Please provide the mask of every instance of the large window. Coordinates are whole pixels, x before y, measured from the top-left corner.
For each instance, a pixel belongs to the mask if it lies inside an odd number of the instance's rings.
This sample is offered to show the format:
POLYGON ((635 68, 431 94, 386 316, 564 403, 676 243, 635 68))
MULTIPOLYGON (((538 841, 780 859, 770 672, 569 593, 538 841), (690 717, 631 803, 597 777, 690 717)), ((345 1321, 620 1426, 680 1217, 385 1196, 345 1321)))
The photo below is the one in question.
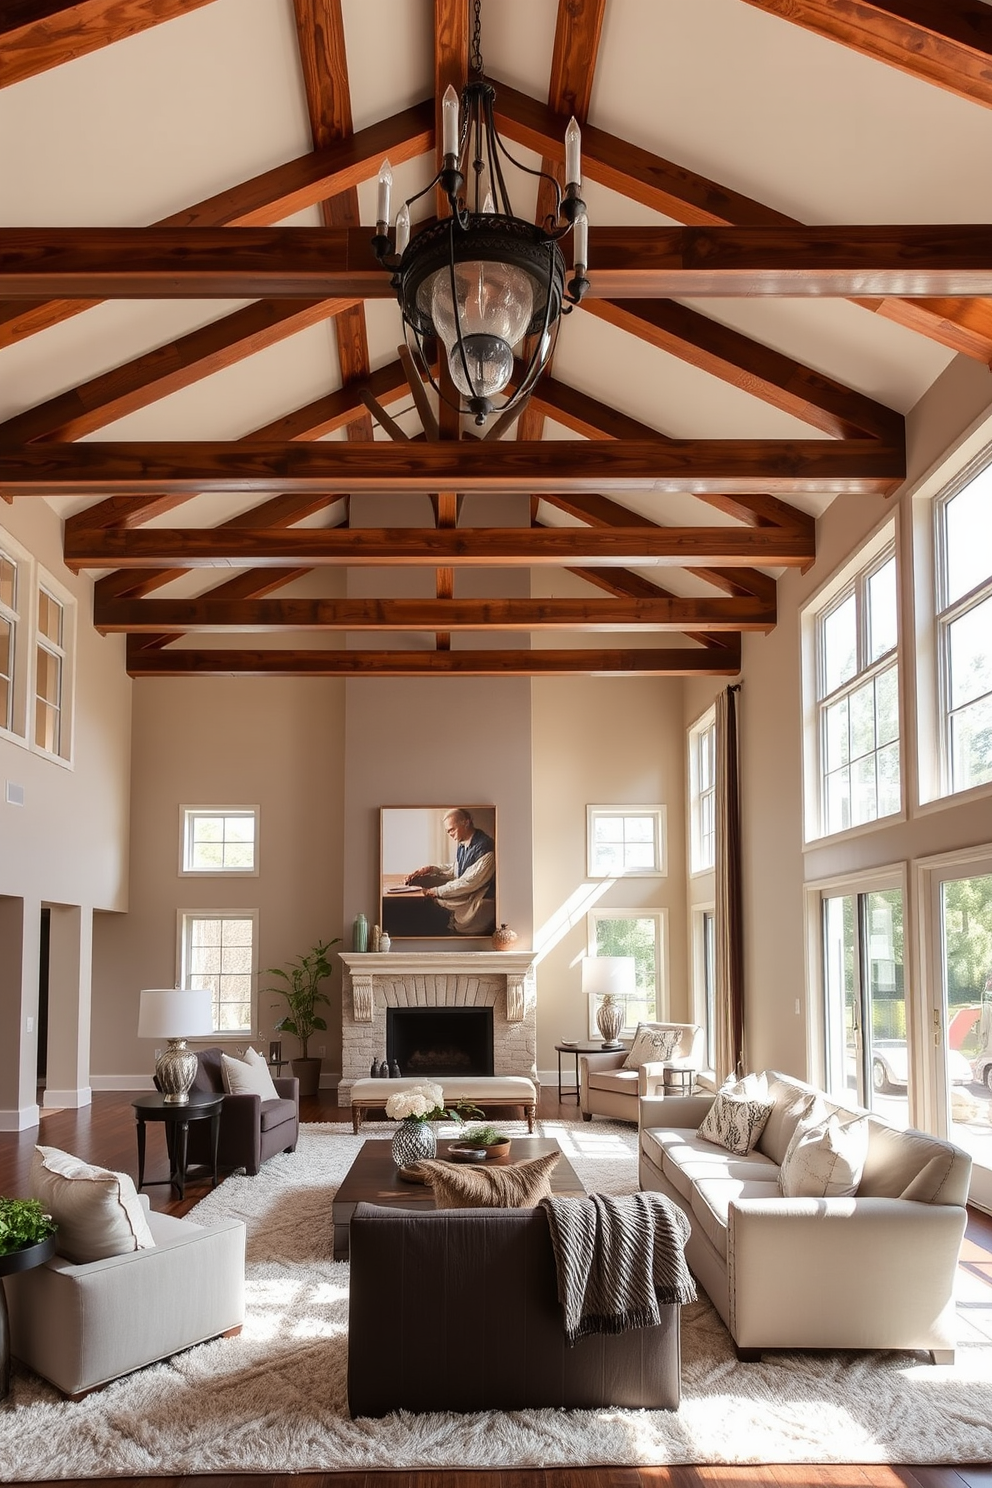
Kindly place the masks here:
POLYGON ((15 664, 18 634, 18 567, 13 557, 0 548, 0 728, 10 731, 14 726, 14 698, 15 664))
POLYGON ((716 730, 715 717, 712 710, 689 731, 690 838, 691 848, 691 869, 694 873, 710 871, 715 867, 715 752, 716 730))
POLYGON ((807 655, 807 838, 833 834, 899 813, 902 805, 898 647, 898 601, 896 561, 890 530, 872 543, 856 564, 839 576, 806 615, 807 655))
POLYGON ((587 871, 589 877, 660 876, 666 874, 665 851, 665 808, 661 806, 615 806, 589 805, 587 809, 587 871))
POLYGON ((257 874, 257 841, 258 807, 183 807, 182 811, 183 821, 182 862, 181 872, 185 875, 210 874, 257 874))
MULTIPOLYGON (((632 956, 635 961, 636 995, 626 1002, 625 1029, 632 1032, 639 1021, 651 1021, 664 1016, 667 1005, 664 983, 664 913, 660 911, 610 909, 591 911, 589 915, 588 954, 592 956, 632 956)), ((590 1036, 595 1036, 595 1009, 590 1006, 590 1036)))
POLYGON ((255 976, 256 913, 252 911, 225 911, 180 911, 180 979, 183 986, 209 989, 212 995, 214 1032, 223 1035, 250 1035, 254 1025, 253 991, 255 976))
POLYGON ((960 489, 935 502, 935 525, 937 616, 937 654, 940 696, 942 777, 944 792, 953 793, 992 781, 992 467, 986 467, 960 489))
POLYGON ((65 674, 65 613, 63 604, 44 586, 38 590, 36 656, 35 743, 39 748, 56 755, 62 754, 63 730, 63 694, 65 674))

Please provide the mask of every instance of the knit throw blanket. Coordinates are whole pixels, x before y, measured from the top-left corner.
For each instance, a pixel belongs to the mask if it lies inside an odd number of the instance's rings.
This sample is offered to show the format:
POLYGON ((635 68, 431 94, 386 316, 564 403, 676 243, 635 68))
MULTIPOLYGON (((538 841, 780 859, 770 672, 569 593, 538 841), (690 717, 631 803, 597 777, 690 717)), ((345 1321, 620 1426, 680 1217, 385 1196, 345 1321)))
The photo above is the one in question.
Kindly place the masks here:
POLYGON ((660 1304, 681 1304, 696 1300, 695 1287, 684 1257, 684 1246, 690 1231, 689 1221, 680 1208, 656 1192, 639 1192, 622 1197, 546 1198, 540 1202, 547 1215, 557 1269, 559 1300, 563 1307, 565 1332, 570 1345, 590 1333, 615 1333, 660 1324, 660 1304))

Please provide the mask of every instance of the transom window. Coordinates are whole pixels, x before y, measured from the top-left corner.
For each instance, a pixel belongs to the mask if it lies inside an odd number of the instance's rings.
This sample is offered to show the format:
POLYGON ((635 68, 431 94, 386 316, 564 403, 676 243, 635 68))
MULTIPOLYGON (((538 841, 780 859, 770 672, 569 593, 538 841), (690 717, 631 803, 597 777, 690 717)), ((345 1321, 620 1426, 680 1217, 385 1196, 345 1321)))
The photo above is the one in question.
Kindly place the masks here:
POLYGON ((182 870, 183 874, 253 874, 257 872, 257 845, 258 807, 221 808, 217 807, 183 808, 183 837, 182 870))
POLYGON ((715 717, 711 710, 689 733, 690 830, 691 846, 691 864, 693 872, 705 872, 715 867, 715 789, 716 733, 715 717))
POLYGON ((646 875, 662 876, 666 874, 665 853, 665 806, 587 806, 588 876, 595 878, 646 875))
POLYGON ((890 543, 883 553, 853 577, 816 617, 816 699, 821 831, 826 835, 897 813, 901 806, 897 594, 896 559, 890 543))
POLYGON ((64 606, 43 586, 38 592, 36 656, 35 744, 50 754, 60 754, 62 750, 63 683, 64 675, 64 606))
POLYGON ((198 911, 181 913, 180 977, 182 986, 209 989, 212 995, 213 1025, 215 1034, 249 1034, 253 1027, 253 999, 256 914, 252 911, 198 911))
POLYGON ((992 781, 992 504, 992 467, 986 467, 962 488, 935 503, 937 572, 937 646, 941 707, 943 778, 949 794, 992 781))

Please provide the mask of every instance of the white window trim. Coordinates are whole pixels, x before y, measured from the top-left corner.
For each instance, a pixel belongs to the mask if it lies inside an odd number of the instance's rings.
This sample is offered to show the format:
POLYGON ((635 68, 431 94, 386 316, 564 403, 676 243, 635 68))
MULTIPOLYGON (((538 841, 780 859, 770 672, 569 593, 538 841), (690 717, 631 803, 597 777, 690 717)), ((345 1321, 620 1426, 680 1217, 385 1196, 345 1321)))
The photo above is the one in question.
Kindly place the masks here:
POLYGON ((246 878, 259 876, 260 838, 260 804, 219 805, 199 805, 181 804, 179 810, 180 823, 179 838, 179 877, 216 879, 222 877, 246 878), (252 868, 241 868, 223 867, 215 869, 193 869, 185 866, 191 818, 198 814, 218 816, 235 815, 252 815, 254 819, 254 863, 252 868))
POLYGON ((667 806, 658 805, 622 804, 586 804, 587 878, 597 881, 610 881, 630 878, 667 877, 667 806), (619 873, 603 873, 595 871, 593 864, 593 828, 597 816, 621 817, 632 816, 652 816, 655 821, 656 866, 649 869, 626 869, 619 873))
POLYGON ((235 1043, 254 1036, 258 1025, 258 969, 259 953, 258 946, 259 910, 255 908, 188 906, 177 909, 176 936, 176 985, 184 985, 185 957, 185 923, 188 918, 203 919, 217 918, 232 919, 247 919, 252 921, 251 992, 251 1006, 250 1025, 248 1029, 230 1031, 216 1030, 208 1035, 190 1038, 188 1043, 207 1046, 221 1042, 235 1043))
POLYGON ((955 788, 952 781, 950 685, 946 633, 949 625, 992 596, 992 576, 953 603, 944 601, 943 584, 945 561, 945 526, 942 516, 943 509, 981 473, 992 465, 992 448, 979 459, 972 461, 932 499, 930 506, 932 655, 934 696, 936 705, 934 724, 936 731, 936 778, 939 799, 959 798, 972 793, 992 790, 992 781, 985 781, 976 786, 955 788))
MULTIPOLYGON (((634 907, 621 908, 595 908, 587 911, 587 956, 594 957, 597 949, 596 924, 599 920, 618 919, 652 919, 655 924, 655 953, 656 975, 655 1015, 656 1021, 666 1021, 669 1016, 669 956, 668 909, 634 907)), ((590 996, 588 1014, 589 1038, 594 1039, 600 1036, 595 1020, 596 999, 590 996)), ((633 1035, 636 1026, 625 1022, 621 1035, 633 1035)))
POLYGON ((29 715, 26 720, 29 747, 41 757, 70 769, 74 768, 74 729, 77 639, 77 604, 75 596, 39 564, 36 569, 32 595, 29 715), (38 626, 37 609, 38 596, 42 590, 47 591, 62 607, 62 681, 60 705, 60 733, 59 750, 55 752, 46 749, 35 741, 34 705, 37 681, 37 652, 39 645, 51 650, 51 643, 41 637, 38 626))
MULTIPOLYGON (((708 1029, 708 1013, 706 993, 705 962, 705 917, 715 915, 715 902, 702 902, 691 906, 691 932, 690 936, 692 1016, 693 1022, 706 1030, 708 1037, 704 1044, 704 1048, 715 1030, 708 1029)), ((714 1072, 710 1065, 698 1073, 711 1076, 714 1072)))
POLYGON ((0 737, 23 748, 29 748, 28 711, 29 683, 33 687, 32 611, 36 601, 37 585, 35 575, 36 563, 32 555, 4 529, 0 527, 0 549, 17 568, 17 609, 11 612, 14 617, 13 691, 12 728, 0 724, 0 737))
MULTIPOLYGON (((688 727, 687 736, 688 767, 687 771, 689 831, 688 835, 689 865, 690 878, 697 878, 715 872, 715 862, 697 865, 697 849, 700 841, 699 824, 699 803, 701 796, 697 789, 696 766, 696 740, 715 726, 716 711, 714 705, 688 727)), ((715 799, 715 779, 713 789, 715 799)))
MULTIPOLYGON (((803 787, 803 846, 806 850, 883 829, 907 819, 907 778, 910 772, 907 751, 906 675, 902 593, 903 587, 899 511, 892 513, 862 542, 855 553, 805 602, 800 613, 803 720, 802 761, 803 787), (887 549, 891 549, 896 559, 897 597, 897 642, 895 650, 898 679, 900 766, 900 810, 832 832, 824 831, 821 719, 819 689, 820 653, 818 639, 820 618, 839 601, 841 595, 863 574, 881 560, 887 549)), ((867 677, 878 663, 873 663, 858 675, 867 677)))

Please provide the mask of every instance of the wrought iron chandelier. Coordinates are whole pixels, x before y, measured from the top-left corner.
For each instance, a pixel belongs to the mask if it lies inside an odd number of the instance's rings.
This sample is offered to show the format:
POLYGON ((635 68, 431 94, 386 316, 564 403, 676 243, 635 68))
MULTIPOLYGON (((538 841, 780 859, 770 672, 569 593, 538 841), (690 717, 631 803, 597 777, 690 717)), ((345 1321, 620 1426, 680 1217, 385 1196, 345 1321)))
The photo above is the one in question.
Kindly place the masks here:
POLYGON ((581 196, 580 130, 573 116, 565 133, 565 190, 552 175, 522 165, 506 148, 494 124, 495 87, 485 79, 481 51, 481 0, 476 0, 471 79, 459 95, 449 84, 442 101, 442 165, 432 182, 400 207, 395 224, 395 242, 389 235, 392 172, 387 159, 379 172, 376 233, 371 242, 378 261, 391 271, 407 335, 439 396, 453 402, 434 374, 424 342, 435 338, 442 342, 460 413, 472 414, 481 426, 492 412, 513 409, 529 395, 553 352, 562 315, 580 302, 588 287, 588 220, 581 196), (556 208, 540 226, 515 216, 503 175, 502 159, 551 184, 556 208), (410 207, 438 185, 446 195, 450 213, 411 235, 410 207), (573 231, 573 276, 566 284, 565 260, 558 243, 573 231), (499 405, 492 401, 513 383, 513 389, 499 405))

